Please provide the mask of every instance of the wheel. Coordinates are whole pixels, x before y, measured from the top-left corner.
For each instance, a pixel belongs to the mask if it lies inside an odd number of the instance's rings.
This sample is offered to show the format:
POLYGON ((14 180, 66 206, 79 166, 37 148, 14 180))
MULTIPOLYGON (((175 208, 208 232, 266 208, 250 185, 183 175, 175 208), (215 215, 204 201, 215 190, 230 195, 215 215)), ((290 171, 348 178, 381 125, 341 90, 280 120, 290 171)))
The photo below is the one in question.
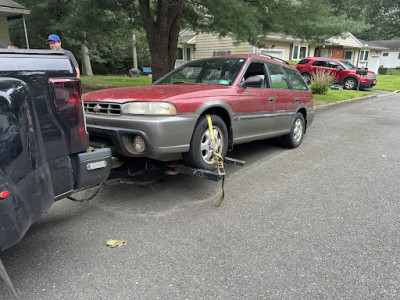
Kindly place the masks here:
POLYGON ((358 84, 356 79, 352 78, 347 78, 346 80, 345 78, 344 85, 344 89, 351 90, 355 89, 357 88, 357 84, 358 84))
MULTIPOLYGON (((184 163, 196 168, 210 170, 215 170, 216 163, 212 154, 213 152, 213 147, 209 128, 208 121, 205 115, 202 115, 199 119, 194 130, 191 141, 189 152, 183 154, 184 163)), ((210 115, 212 121, 214 136, 217 151, 222 157, 226 156, 228 144, 228 132, 224 121, 218 116, 214 115, 210 115)))
POLYGON ((301 143, 303 139, 305 130, 305 121, 303 116, 301 113, 297 113, 294 119, 292 124, 290 133, 282 137, 283 145, 289 148, 297 148, 301 143))
POLYGON ((309 85, 311 82, 311 77, 308 73, 304 73, 302 74, 301 74, 306 84, 309 85))

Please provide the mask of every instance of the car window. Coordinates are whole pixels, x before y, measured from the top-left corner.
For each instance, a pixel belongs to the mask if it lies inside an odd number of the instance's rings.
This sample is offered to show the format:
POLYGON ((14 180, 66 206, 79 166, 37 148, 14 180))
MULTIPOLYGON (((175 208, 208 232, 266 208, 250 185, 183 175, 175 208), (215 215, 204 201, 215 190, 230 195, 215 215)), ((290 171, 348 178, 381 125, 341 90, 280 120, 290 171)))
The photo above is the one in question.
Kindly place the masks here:
POLYGON ((325 67, 326 63, 326 61, 323 61, 317 60, 313 62, 312 65, 314 66, 325 67))
POLYGON ((180 84, 193 83, 208 84, 227 85, 231 85, 237 76, 245 61, 245 58, 214 58, 204 60, 192 61, 169 73, 154 83, 155 84, 180 84))
POLYGON ((330 61, 328 62, 326 62, 326 67, 329 68, 333 68, 337 69, 339 67, 339 63, 338 62, 330 61))
POLYGON ((271 64, 272 63, 267 63, 268 68, 271 80, 271 86, 272 88, 281 89, 288 89, 289 85, 288 80, 286 74, 279 65, 271 64))
POLYGON ((299 62, 298 63, 299 65, 303 65, 307 64, 310 60, 311 59, 303 59, 299 62))
POLYGON ((247 85, 248 88, 264 88, 268 86, 267 81, 266 83, 267 75, 264 63, 257 62, 253 62, 251 63, 250 63, 245 72, 243 77, 243 81, 251 77, 255 77, 255 76, 259 77, 263 79, 262 81, 263 83, 259 85, 247 85))
POLYGON ((307 86, 302 77, 298 72, 298 71, 286 68, 284 70, 288 75, 292 84, 292 88, 296 90, 308 90, 307 86))
POLYGON ((344 69, 348 70, 349 69, 356 69, 356 67, 354 65, 347 61, 340 61, 340 63, 344 68, 344 69))

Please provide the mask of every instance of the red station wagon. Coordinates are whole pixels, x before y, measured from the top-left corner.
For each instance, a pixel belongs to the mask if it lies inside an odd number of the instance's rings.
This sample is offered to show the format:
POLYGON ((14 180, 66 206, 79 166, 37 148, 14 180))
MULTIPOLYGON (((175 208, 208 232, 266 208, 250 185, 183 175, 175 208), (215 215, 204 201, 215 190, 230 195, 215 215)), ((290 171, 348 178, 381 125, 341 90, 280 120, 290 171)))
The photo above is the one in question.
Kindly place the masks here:
POLYGON ((185 163, 197 168, 214 170, 215 165, 211 140, 206 114, 211 116, 216 144, 218 152, 223 156, 237 144, 280 136, 287 147, 296 148, 301 144, 307 126, 311 125, 314 116, 313 97, 302 77, 293 67, 279 60, 261 55, 232 55, 189 62, 174 70, 150 86, 116 88, 91 92, 83 95, 88 130, 93 147, 108 145, 116 156, 145 157, 166 161, 183 158, 185 163))
POLYGON ((357 89, 359 83, 361 88, 371 88, 376 85, 376 74, 369 70, 367 75, 360 75, 356 74, 357 68, 345 59, 324 58, 316 57, 311 57, 309 58, 304 58, 297 64, 296 68, 300 73, 303 77, 306 82, 310 83, 313 76, 318 70, 321 70, 329 72, 333 74, 335 78, 335 83, 339 83, 346 89, 350 90, 357 89))

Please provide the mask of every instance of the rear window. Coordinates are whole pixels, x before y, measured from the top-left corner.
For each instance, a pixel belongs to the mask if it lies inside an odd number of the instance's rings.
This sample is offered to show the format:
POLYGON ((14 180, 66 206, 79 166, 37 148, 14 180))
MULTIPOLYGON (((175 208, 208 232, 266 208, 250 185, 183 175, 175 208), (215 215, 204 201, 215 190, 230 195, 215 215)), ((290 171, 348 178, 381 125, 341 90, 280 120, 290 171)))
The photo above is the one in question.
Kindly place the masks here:
POLYGON ((299 65, 303 65, 307 64, 310 60, 311 59, 303 59, 299 62, 298 63, 299 65))
POLYGON ((322 61, 318 60, 312 63, 314 64, 311 65, 315 66, 319 66, 324 67, 326 65, 326 61, 322 61))

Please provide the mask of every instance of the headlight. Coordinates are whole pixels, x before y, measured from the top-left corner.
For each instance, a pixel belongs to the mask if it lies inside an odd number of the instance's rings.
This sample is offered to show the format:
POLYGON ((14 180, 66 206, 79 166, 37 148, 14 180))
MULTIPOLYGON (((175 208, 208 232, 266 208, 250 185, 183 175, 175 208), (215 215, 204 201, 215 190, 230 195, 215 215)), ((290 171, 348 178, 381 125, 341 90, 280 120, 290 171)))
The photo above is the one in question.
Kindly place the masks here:
POLYGON ((122 114, 144 114, 165 115, 176 115, 177 113, 176 107, 171 103, 165 102, 130 102, 132 103, 127 103, 122 105, 122 114))

